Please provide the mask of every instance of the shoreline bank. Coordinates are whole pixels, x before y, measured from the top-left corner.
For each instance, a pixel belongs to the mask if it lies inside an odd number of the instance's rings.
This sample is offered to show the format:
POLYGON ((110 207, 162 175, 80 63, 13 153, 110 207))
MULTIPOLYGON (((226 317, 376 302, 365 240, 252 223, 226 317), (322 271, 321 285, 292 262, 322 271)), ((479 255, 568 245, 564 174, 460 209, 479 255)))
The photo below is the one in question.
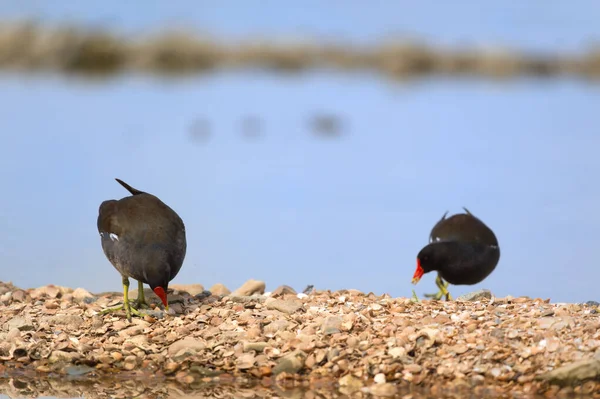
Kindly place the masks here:
MULTIPOLYGON (((455 391, 486 390, 485 396, 533 397, 540 394, 558 396, 581 392, 598 398, 600 388, 600 318, 594 307, 580 304, 551 304, 544 300, 524 297, 482 299, 474 301, 432 301, 365 294, 354 290, 314 291, 308 294, 296 294, 286 289, 277 290, 269 295, 214 295, 204 291, 195 295, 179 290, 169 294, 172 315, 157 309, 148 312, 148 316, 127 321, 123 312, 102 315, 99 311, 122 301, 121 293, 92 294, 84 290, 50 286, 22 290, 8 283, 0 283, 0 381, 29 375, 89 379, 121 376, 163 379, 187 388, 209 383, 237 383, 241 381, 268 389, 285 388, 337 389, 344 394, 368 394, 394 396, 413 388, 455 391)), ((158 300, 149 292, 145 299, 154 306, 158 300)))

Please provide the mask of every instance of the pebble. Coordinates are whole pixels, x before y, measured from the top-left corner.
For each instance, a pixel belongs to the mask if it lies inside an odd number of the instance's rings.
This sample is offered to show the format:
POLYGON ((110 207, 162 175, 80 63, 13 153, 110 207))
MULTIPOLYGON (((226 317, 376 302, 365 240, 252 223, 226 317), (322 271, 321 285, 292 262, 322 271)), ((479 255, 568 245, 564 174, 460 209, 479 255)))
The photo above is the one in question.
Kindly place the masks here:
POLYGON ((194 296, 200 294, 204 292, 204 286, 201 284, 170 284, 169 287, 170 289, 175 290, 181 292, 187 292, 189 295, 194 296))
POLYGON ((39 287, 35 289, 31 290, 30 295, 32 299, 43 298, 45 297, 53 299, 58 297, 62 294, 60 288, 53 285, 47 285, 45 286, 39 287))
POLYGON ((483 299, 488 299, 489 301, 492 297, 492 294, 490 290, 485 289, 481 289, 481 290, 476 291, 462 295, 457 298, 457 301, 479 301, 483 299))
POLYGON ((82 288, 76 288, 71 294, 74 300, 78 302, 82 302, 88 304, 93 302, 96 298, 88 291, 82 288))
POLYGON ((383 383, 381 384, 376 384, 364 389, 366 392, 374 396, 385 397, 392 397, 396 395, 399 389, 394 384, 390 383, 383 383))
POLYGON ((247 281, 240 287, 231 293, 232 296, 251 296, 256 294, 260 294, 260 295, 264 294, 266 286, 265 282, 251 279, 247 281))
POLYGON ((321 326, 321 329, 324 335, 329 335, 339 333, 340 331, 343 320, 341 317, 337 316, 330 316, 325 319, 324 320, 321 326))
POLYGON ((243 348, 244 352, 252 351, 261 352, 269 345, 267 342, 244 342, 243 344, 243 348))
POLYGON ((224 285, 220 283, 218 283, 214 285, 208 290, 210 291, 212 295, 223 296, 225 296, 231 294, 231 291, 224 285))
POLYGON ((286 373, 293 374, 298 372, 304 365, 307 356, 304 352, 300 351, 295 351, 281 358, 271 372, 275 375, 282 373, 286 373))
POLYGON ((291 295, 297 295, 297 292, 291 287, 287 285, 282 285, 278 287, 271 293, 271 296, 276 297, 274 296, 291 295))
POLYGON ((4 325, 6 330, 16 329, 20 331, 30 331, 36 329, 32 323, 31 319, 19 316, 11 317, 4 325))
POLYGON ((189 337, 186 337, 171 344, 168 349, 168 354, 172 359, 176 361, 180 361, 186 358, 206 349, 206 344, 203 342, 197 339, 189 337))
POLYGON ((296 312, 302 307, 302 303, 298 301, 294 300, 283 300, 272 298, 267 298, 265 301, 265 306, 269 309, 276 310, 287 314, 291 314, 296 312))

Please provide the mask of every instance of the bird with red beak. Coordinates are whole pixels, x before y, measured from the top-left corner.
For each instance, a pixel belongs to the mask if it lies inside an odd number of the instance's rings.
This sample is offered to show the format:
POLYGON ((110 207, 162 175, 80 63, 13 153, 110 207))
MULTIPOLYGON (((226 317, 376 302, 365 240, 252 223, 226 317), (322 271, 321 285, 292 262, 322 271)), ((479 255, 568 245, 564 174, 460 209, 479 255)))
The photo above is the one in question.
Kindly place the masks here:
POLYGON ((124 309, 129 321, 132 314, 143 316, 144 314, 130 304, 128 293, 129 289, 129 277, 138 281, 138 289, 137 308, 146 306, 143 288, 143 283, 148 284, 161 301, 167 311, 169 310, 167 292, 169 283, 178 273, 184 261, 187 246, 185 226, 178 214, 154 195, 137 190, 121 180, 115 179, 133 195, 117 200, 106 200, 100 205, 97 225, 104 253, 112 265, 118 270, 122 277, 124 302, 122 307, 106 309, 103 313, 124 309))
POLYGON ((417 264, 412 283, 416 285, 425 274, 432 271, 437 271, 436 284, 440 290, 435 294, 426 294, 427 297, 438 300, 445 296, 448 301, 452 298, 447 288, 449 284, 458 285, 472 285, 481 282, 491 274, 498 263, 500 256, 500 251, 497 239, 493 231, 479 219, 471 214, 467 209, 463 208, 466 213, 457 214, 446 219, 447 211, 433 228, 430 234, 430 243, 421 249, 417 257, 417 264))

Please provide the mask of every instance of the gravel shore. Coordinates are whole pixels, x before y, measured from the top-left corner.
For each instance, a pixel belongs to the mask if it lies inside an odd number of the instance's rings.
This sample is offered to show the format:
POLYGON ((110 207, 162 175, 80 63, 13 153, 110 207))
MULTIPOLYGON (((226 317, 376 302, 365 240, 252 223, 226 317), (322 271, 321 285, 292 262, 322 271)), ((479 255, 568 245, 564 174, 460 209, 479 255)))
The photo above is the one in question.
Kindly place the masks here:
MULTIPOLYGON (((134 389, 144 389, 141 381, 161 382, 159 389, 174 385, 181 392, 192 389, 206 389, 212 383, 219 383, 215 389, 227 390, 226 384, 237 384, 239 389, 248 389, 248 397, 270 397, 273 389, 301 393, 300 397, 329 397, 334 393, 356 397, 377 396, 415 398, 406 392, 431 392, 432 397, 451 397, 455 394, 469 392, 486 397, 555 397, 583 394, 600 399, 600 325, 600 319, 594 307, 583 304, 553 304, 546 300, 523 297, 489 298, 489 292, 466 299, 446 302, 373 295, 352 290, 297 293, 287 285, 265 294, 265 283, 251 280, 232 293, 223 286, 213 287, 211 293, 199 285, 179 286, 169 295, 171 309, 167 315, 157 307, 158 300, 150 290, 145 295, 151 307, 146 317, 127 321, 122 311, 102 316, 99 311, 122 301, 122 293, 91 294, 87 290, 50 286, 24 290, 7 283, 0 283, 0 393, 14 394, 14 381, 35 376, 36 382, 20 382, 20 387, 39 394, 57 394, 46 390, 57 385, 46 381, 67 377, 78 379, 77 389, 85 389, 84 381, 126 378, 119 386, 128 387, 135 376, 134 389)), ((120 397, 112 393, 105 393, 97 385, 86 397, 120 397)))

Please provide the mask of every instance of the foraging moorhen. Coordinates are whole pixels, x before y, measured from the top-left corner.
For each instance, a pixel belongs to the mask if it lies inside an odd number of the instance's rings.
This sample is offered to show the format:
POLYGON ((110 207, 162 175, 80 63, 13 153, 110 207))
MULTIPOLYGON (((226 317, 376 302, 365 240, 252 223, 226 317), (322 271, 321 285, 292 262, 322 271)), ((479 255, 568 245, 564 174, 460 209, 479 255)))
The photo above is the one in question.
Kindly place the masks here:
POLYGON ((113 266, 121 273, 124 293, 124 306, 105 310, 104 313, 125 308, 128 320, 131 320, 131 313, 142 316, 138 310, 130 306, 128 295, 129 277, 138 281, 138 306, 145 305, 143 283, 147 283, 160 299, 168 312, 167 290, 169 282, 178 274, 186 255, 186 235, 184 223, 177 213, 155 196, 136 189, 119 179, 115 179, 133 195, 117 200, 106 200, 100 205, 97 225, 104 253, 113 266))
POLYGON ((464 207, 465 213, 457 214, 446 219, 447 211, 433 228, 430 234, 430 243, 421 250, 417 256, 417 267, 412 280, 413 284, 417 283, 426 272, 437 271, 436 285, 440 288, 437 294, 427 296, 439 300, 444 295, 448 301, 451 297, 447 289, 448 283, 456 285, 472 285, 481 282, 493 272, 500 258, 500 251, 497 239, 493 231, 464 207))

